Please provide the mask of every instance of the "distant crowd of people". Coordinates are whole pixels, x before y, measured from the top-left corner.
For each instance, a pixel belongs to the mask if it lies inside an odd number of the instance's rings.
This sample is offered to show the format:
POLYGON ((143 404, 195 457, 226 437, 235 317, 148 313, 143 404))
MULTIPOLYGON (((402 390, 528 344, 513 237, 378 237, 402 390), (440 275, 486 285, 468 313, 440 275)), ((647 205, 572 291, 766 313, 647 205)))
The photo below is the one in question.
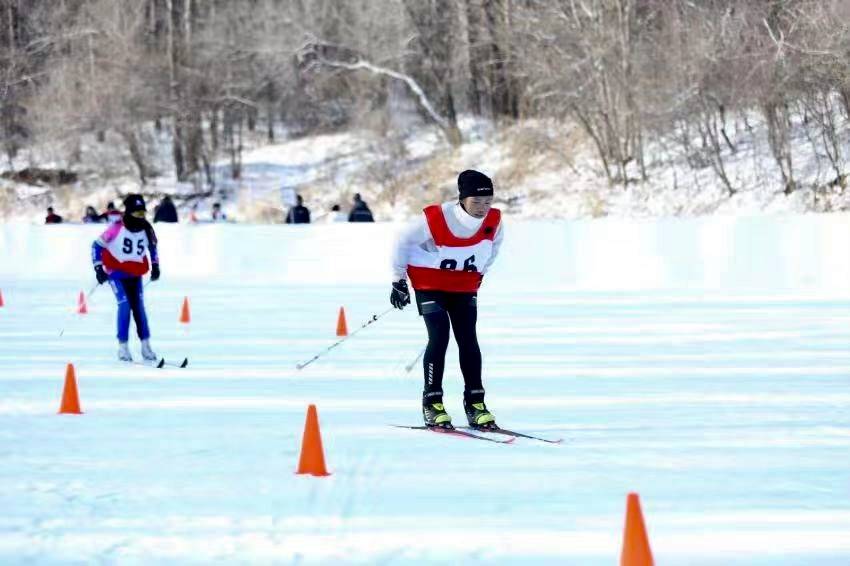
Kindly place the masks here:
MULTIPOLYGON (((340 205, 336 204, 332 206, 329 216, 330 222, 374 222, 374 218, 372 212, 359 193, 354 195, 351 209, 347 215, 342 211, 340 205)), ((285 219, 285 223, 290 224, 307 224, 311 222, 310 210, 303 203, 303 198, 299 195, 296 196, 296 205, 290 208, 285 219)))
MULTIPOLYGON (((106 205, 106 210, 102 213, 98 213, 93 206, 87 206, 82 222, 85 223, 110 223, 122 218, 122 212, 116 209, 115 205, 111 201, 106 205)), ((45 219, 45 224, 59 224, 64 222, 63 217, 55 213, 54 207, 47 207, 47 215, 45 219)))
MULTIPOLYGON (((104 212, 98 213, 93 206, 87 206, 81 222, 88 224, 93 223, 111 223, 123 217, 121 211, 117 210, 112 201, 107 204, 104 212)), ((154 207, 153 223, 177 223, 179 219, 177 209, 171 197, 167 195, 154 207)), ((209 219, 205 222, 227 222, 227 215, 222 211, 221 204, 217 202, 213 204, 209 219)), ((47 214, 45 220, 45 224, 56 224, 63 223, 63 217, 55 213, 53 206, 47 208, 47 214)), ((197 216, 197 205, 195 205, 189 213, 189 222, 202 222, 197 216)))
MULTIPOLYGON (((374 222, 374 217, 368 205, 359 193, 354 195, 351 207, 348 213, 343 212, 338 204, 333 205, 327 218, 332 222, 374 222)), ((81 222, 85 223, 111 223, 123 217, 121 211, 117 210, 113 202, 108 202, 104 211, 100 213, 92 206, 87 206, 81 222)), ((178 211, 171 197, 167 195, 154 208, 153 223, 178 223, 178 211)), ((304 204, 303 198, 297 194, 296 204, 289 209, 285 218, 285 224, 311 224, 311 212, 304 204)), ((188 215, 189 223, 204 222, 227 222, 228 218, 222 209, 221 204, 217 202, 212 205, 209 220, 199 220, 197 212, 197 205, 193 206, 188 215)), ((55 213, 53 206, 47 208, 46 224, 58 224, 64 221, 63 217, 55 213)))

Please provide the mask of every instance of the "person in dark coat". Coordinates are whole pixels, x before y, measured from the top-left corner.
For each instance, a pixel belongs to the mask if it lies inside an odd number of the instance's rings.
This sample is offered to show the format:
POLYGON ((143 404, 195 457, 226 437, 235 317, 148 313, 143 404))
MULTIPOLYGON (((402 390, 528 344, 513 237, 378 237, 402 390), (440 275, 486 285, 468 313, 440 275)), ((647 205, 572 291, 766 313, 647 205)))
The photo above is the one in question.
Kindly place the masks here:
POLYGON ((92 206, 87 206, 85 215, 82 221, 87 224, 90 223, 98 223, 102 222, 101 217, 92 206))
POLYGON ((178 223, 178 217, 176 208, 169 195, 165 195, 155 210, 154 219, 153 218, 154 223, 160 222, 169 223, 178 223))
POLYGON ((220 203, 217 202, 212 205, 211 217, 211 221, 215 223, 223 222, 227 222, 228 220, 227 214, 223 212, 220 203))
POLYGON ((123 213, 121 211, 117 210, 113 202, 110 201, 107 205, 105 212, 101 214, 101 219, 106 222, 113 223, 119 220, 123 217, 123 213))
POLYGON ((55 213, 53 207, 47 207, 47 215, 45 219, 45 224, 58 224, 63 222, 63 218, 55 213))
POLYGON ((375 222, 371 211, 366 203, 362 200, 361 195, 358 193, 354 195, 353 206, 349 214, 348 221, 351 222, 375 222))
POLYGON ((288 211, 285 223, 290 224, 310 224, 310 213, 308 208, 303 205, 303 199, 299 194, 297 197, 297 204, 288 211))
POLYGON ((330 221, 335 223, 344 222, 348 222, 348 216, 346 213, 342 212, 341 208, 338 204, 334 204, 331 209, 330 216, 330 221))

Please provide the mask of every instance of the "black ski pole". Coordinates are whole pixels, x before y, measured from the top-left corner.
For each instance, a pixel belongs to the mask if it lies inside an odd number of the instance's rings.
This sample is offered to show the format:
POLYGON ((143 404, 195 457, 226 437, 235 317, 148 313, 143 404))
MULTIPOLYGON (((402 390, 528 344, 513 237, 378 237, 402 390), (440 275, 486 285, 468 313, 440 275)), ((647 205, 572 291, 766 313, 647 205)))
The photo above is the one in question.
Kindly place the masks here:
POLYGON ((312 363, 364 329, 395 309, 392 307, 378 315, 374 315, 357 329, 349 334, 349 335, 339 340, 330 346, 326 348, 307 361, 296 365, 296 369, 300 370, 312 363))

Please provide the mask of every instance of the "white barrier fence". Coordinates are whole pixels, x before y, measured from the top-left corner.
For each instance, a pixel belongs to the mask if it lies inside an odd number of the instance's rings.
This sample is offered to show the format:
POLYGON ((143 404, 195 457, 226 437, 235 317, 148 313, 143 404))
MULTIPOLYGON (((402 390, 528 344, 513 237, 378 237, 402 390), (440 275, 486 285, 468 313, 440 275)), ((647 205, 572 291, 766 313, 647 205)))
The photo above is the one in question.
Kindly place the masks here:
MULTIPOLYGON (((487 288, 510 290, 570 289, 594 291, 646 291, 803 292, 839 296, 850 295, 850 214, 643 220, 606 219, 572 222, 507 220, 505 244, 492 276, 486 281, 487 288)), ((377 224, 277 225, 156 225, 164 276, 176 279, 226 278, 248 282, 256 278, 284 284, 377 284, 390 281, 390 253, 399 224, 377 224)), ((6 224, 0 227, 0 281, 12 279, 85 279, 91 276, 90 247, 104 225, 42 225, 6 224)))

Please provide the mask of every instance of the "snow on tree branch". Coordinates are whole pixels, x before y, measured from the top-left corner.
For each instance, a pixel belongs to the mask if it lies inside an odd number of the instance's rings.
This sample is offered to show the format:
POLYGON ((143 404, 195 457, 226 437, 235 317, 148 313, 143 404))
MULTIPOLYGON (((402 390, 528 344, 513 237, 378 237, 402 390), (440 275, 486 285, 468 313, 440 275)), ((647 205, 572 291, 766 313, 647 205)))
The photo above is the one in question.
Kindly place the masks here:
POLYGON ((414 94, 420 105, 431 120, 438 125, 450 143, 456 145, 461 142, 460 135, 456 127, 437 111, 422 87, 412 76, 373 63, 362 58, 357 52, 344 47, 320 43, 311 43, 304 46, 300 51, 298 56, 302 65, 307 68, 314 67, 326 67, 343 69, 349 71, 366 71, 376 75, 386 76, 404 83, 410 91, 414 94), (333 57, 325 56, 332 53, 333 57), (345 62, 344 58, 351 59, 345 62))
POLYGON ((427 96, 421 87, 411 76, 383 67, 376 65, 364 60, 360 60, 355 63, 347 63, 340 61, 322 60, 323 64, 333 67, 341 68, 353 71, 360 70, 366 70, 374 74, 384 75, 401 81, 405 83, 411 91, 415 94, 423 108, 428 114, 441 128, 446 129, 450 128, 448 121, 437 113, 427 96))

